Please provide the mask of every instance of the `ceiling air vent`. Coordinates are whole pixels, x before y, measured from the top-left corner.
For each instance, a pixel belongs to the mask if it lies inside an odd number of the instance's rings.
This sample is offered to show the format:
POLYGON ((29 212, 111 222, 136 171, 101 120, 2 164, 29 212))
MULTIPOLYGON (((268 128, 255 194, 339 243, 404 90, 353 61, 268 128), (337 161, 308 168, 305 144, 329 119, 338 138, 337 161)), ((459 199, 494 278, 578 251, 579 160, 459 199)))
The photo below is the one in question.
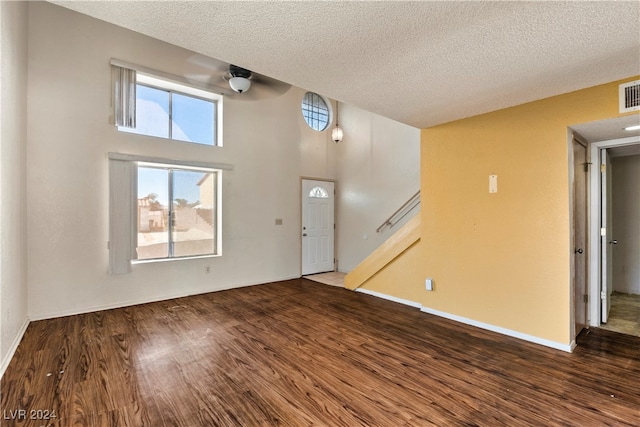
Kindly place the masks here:
POLYGON ((622 113, 640 110, 640 80, 637 80, 626 83, 619 85, 619 93, 620 113, 622 113))

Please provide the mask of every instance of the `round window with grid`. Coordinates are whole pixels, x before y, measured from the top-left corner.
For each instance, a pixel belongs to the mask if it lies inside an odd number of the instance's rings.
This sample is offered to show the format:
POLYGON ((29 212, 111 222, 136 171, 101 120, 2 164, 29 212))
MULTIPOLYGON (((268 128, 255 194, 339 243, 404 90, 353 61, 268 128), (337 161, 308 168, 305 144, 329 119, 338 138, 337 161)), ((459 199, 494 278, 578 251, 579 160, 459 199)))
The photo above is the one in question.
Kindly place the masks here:
POLYGON ((325 98, 313 92, 307 92, 303 98, 301 106, 302 114, 307 124, 313 129, 317 131, 323 131, 329 126, 331 113, 329 104, 325 98))

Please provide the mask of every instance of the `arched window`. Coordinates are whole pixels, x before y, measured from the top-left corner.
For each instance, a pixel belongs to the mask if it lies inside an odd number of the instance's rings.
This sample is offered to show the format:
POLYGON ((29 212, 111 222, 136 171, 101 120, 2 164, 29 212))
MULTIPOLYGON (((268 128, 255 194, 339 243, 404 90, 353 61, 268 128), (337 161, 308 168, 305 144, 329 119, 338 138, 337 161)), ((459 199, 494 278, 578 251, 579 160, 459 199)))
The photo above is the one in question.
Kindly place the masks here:
POLYGON ((312 198, 329 198, 329 195, 326 189, 322 187, 318 186, 316 186, 311 189, 309 193, 309 197, 312 198))

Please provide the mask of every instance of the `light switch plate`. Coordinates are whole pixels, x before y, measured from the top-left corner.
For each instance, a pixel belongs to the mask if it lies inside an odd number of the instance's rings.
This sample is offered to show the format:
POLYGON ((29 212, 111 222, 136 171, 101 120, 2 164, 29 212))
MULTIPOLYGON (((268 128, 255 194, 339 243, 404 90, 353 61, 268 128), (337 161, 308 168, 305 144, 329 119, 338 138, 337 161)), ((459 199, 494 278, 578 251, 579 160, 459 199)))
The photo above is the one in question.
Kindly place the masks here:
POLYGON ((489 178, 489 193, 497 193, 498 191, 498 179, 497 175, 490 175, 489 178))

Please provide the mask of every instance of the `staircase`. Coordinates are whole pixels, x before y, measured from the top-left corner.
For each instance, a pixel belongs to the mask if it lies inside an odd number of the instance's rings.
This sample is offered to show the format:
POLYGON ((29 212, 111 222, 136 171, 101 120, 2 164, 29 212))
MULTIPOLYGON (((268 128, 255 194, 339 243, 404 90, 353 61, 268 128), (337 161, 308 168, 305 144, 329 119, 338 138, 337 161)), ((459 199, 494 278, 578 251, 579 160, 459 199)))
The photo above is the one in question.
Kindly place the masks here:
POLYGON ((345 276, 345 288, 352 290, 356 290, 371 281, 377 274, 395 261, 400 257, 410 248, 420 241, 421 237, 421 218, 419 214, 411 219, 364 260, 353 270, 345 276))

